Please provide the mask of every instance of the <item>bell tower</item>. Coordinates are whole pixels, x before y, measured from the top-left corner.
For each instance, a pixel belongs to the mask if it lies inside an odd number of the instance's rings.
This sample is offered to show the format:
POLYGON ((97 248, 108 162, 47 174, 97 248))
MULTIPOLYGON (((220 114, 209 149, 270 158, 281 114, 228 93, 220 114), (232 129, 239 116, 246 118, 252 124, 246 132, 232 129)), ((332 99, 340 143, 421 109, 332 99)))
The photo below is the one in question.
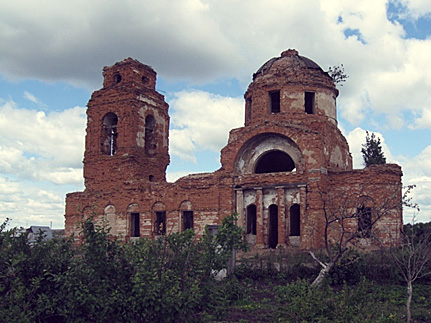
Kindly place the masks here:
POLYGON ((155 90, 156 72, 149 66, 145 65, 134 59, 128 58, 112 66, 103 68, 103 88, 93 93, 88 103, 86 137, 84 161, 84 173, 86 190, 106 190, 110 187, 117 190, 120 185, 143 185, 153 182, 164 182, 167 167, 169 163, 168 142, 169 123, 168 106, 161 94, 155 90))

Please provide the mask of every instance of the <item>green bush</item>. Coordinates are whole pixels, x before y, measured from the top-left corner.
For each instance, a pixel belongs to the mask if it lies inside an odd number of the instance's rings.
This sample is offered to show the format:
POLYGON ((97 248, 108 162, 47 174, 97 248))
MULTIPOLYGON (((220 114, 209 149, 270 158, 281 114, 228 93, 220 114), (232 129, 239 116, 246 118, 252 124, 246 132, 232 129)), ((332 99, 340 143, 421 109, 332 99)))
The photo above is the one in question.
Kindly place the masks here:
POLYGON ((161 237, 155 240, 141 239, 135 243, 127 244, 119 243, 104 227, 96 227, 90 219, 83 224, 81 247, 73 247, 71 241, 61 240, 53 240, 45 242, 40 239, 33 245, 29 244, 25 235, 18 235, 16 229, 5 231, 6 221, 0 228, 0 317, 6 322, 150 322, 201 321, 200 317, 212 310, 219 314, 224 312, 220 308, 229 304, 230 298, 237 299, 241 295, 234 281, 221 286, 215 281, 214 276, 217 271, 226 267, 233 249, 246 248, 242 241, 242 230, 235 225, 236 214, 224 219, 218 233, 213 237, 206 232, 197 242, 192 230, 161 237), (211 298, 215 302, 207 302, 211 298))
POLYGON ((363 258, 361 254, 357 251, 353 249, 349 249, 341 258, 329 273, 329 277, 332 285, 341 285, 345 283, 351 284, 355 284, 359 282, 361 278, 362 274, 363 262, 363 258))

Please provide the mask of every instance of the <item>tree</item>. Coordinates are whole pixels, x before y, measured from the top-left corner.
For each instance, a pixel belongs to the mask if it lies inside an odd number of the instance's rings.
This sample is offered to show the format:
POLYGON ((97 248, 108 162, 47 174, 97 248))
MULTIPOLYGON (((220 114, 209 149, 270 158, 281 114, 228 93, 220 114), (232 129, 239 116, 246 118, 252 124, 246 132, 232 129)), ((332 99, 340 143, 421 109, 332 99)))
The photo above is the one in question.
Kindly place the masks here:
POLYGON ((379 184, 373 187, 364 185, 359 191, 353 192, 347 192, 343 186, 326 194, 322 193, 322 190, 318 190, 321 199, 323 216, 323 231, 317 232, 315 234, 322 236, 324 240, 323 256, 319 258, 311 249, 309 252, 313 259, 319 263, 321 267, 319 274, 312 283, 312 287, 319 287, 322 283, 324 279, 334 267, 338 265, 342 258, 352 246, 362 247, 361 242, 366 241, 370 243, 378 233, 376 223, 395 210, 401 208, 401 197, 398 188, 394 187, 393 193, 386 197, 379 196, 379 184))
POLYGON ((374 133, 369 134, 368 130, 366 133, 366 142, 362 146, 361 153, 362 151, 364 165, 367 167, 374 164, 386 164, 386 159, 382 150, 380 138, 376 138, 374 133))
MULTIPOLYGON (((404 229, 401 233, 402 237, 402 245, 395 244, 390 247, 389 252, 392 259, 397 268, 399 273, 407 285, 407 298, 406 302, 407 322, 411 322, 411 304, 413 293, 413 282, 423 277, 431 274, 431 243, 431 223, 425 224, 421 223, 415 224, 415 216, 410 224, 405 225, 404 229)), ((418 203, 413 203, 409 194, 416 185, 408 185, 403 195, 403 205, 415 209, 418 213, 420 210, 418 203)))
POLYGON ((407 322, 411 322, 411 304, 413 292, 413 282, 420 278, 431 274, 431 268, 427 265, 431 264, 431 229, 427 228, 420 236, 416 236, 413 230, 409 232, 402 232, 403 242, 400 247, 394 247, 390 249, 390 254, 400 274, 406 283, 407 285, 407 298, 406 302, 407 322))
POLYGON ((328 73, 329 75, 333 80, 335 84, 340 84, 341 87, 342 85, 341 83, 346 81, 349 75, 345 74, 343 63, 342 65, 329 67, 328 73))

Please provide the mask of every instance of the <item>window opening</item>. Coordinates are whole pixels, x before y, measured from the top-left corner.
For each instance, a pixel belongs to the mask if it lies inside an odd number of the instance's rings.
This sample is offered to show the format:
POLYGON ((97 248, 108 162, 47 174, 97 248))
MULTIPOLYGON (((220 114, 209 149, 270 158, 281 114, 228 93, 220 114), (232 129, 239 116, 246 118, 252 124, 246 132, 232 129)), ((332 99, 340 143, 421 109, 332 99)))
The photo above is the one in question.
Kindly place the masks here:
POLYGON ((166 233, 166 212, 164 211, 158 211, 157 213, 156 211, 156 216, 155 231, 156 235, 165 235, 166 233))
POLYGON ((101 143, 102 149, 102 153, 108 155, 112 156, 116 153, 117 149, 117 135, 118 137, 117 129, 118 117, 113 113, 109 113, 103 118, 102 135, 102 139, 101 143))
POLYGON ((271 204, 269 208, 269 233, 268 242, 269 248, 273 249, 277 247, 278 241, 278 206, 274 204, 271 204))
POLYGON ((207 225, 207 227, 209 235, 214 236, 217 234, 219 227, 219 225, 207 225))
POLYGON ((145 120, 145 151, 146 153, 151 155, 155 154, 156 147, 155 134, 155 126, 156 122, 154 117, 152 115, 148 115, 145 120))
POLYGON ((183 211, 183 231, 189 229, 193 229, 193 211, 183 211))
POLYGON ((117 84, 121 82, 122 78, 120 74, 118 73, 117 72, 114 76, 114 83, 117 84))
POLYGON ((246 115, 247 121, 251 120, 252 112, 251 108, 252 106, 252 98, 248 98, 247 100, 246 98, 246 115))
POLYGON ((139 237, 140 235, 140 218, 139 213, 131 213, 131 237, 139 237))
POLYGON ((279 113, 280 111, 280 91, 271 91, 270 93, 269 91, 270 99, 270 107, 271 113, 279 113))
POLYGON ((247 207, 247 227, 246 234, 249 234, 256 235, 256 205, 252 204, 247 207))
POLYGON ((256 174, 264 173, 283 172, 289 172, 294 170, 295 166, 294 162, 290 156, 284 152, 278 150, 274 150, 266 153, 261 157, 259 159, 256 166, 255 171, 256 174))
POLYGON ((300 236, 300 208, 299 204, 293 204, 290 208, 290 236, 300 236))
POLYGON ((359 231, 361 237, 366 238, 370 238, 371 236, 372 220, 372 211, 370 207, 360 207, 362 208, 358 208, 357 212, 358 216, 358 233, 359 231))
POLYGON ((315 110, 314 106, 315 100, 315 93, 313 92, 305 92, 305 112, 308 114, 315 114, 315 110))
POLYGON ((149 182, 153 182, 154 180, 154 176, 153 175, 149 175, 149 182))

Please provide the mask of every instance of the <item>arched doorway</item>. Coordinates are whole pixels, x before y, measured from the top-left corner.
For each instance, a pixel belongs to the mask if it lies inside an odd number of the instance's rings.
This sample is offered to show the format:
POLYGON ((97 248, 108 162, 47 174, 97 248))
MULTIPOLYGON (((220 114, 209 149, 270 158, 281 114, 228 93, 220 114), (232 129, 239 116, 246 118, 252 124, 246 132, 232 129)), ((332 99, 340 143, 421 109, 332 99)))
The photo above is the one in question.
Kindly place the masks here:
POLYGON ((257 233, 256 227, 257 223, 256 214, 257 216, 256 209, 256 204, 252 204, 247 206, 246 213, 246 239, 248 243, 250 246, 254 246, 256 243, 256 231, 257 233))
POLYGON ((293 204, 290 208, 290 236, 300 236, 300 208, 299 204, 293 204))
POLYGON ((268 243, 268 247, 273 249, 277 247, 278 243, 278 206, 274 204, 273 204, 269 206, 269 228, 268 243))
POLYGON ((256 235, 256 205, 252 204, 247 207, 247 227, 246 234, 256 235))

